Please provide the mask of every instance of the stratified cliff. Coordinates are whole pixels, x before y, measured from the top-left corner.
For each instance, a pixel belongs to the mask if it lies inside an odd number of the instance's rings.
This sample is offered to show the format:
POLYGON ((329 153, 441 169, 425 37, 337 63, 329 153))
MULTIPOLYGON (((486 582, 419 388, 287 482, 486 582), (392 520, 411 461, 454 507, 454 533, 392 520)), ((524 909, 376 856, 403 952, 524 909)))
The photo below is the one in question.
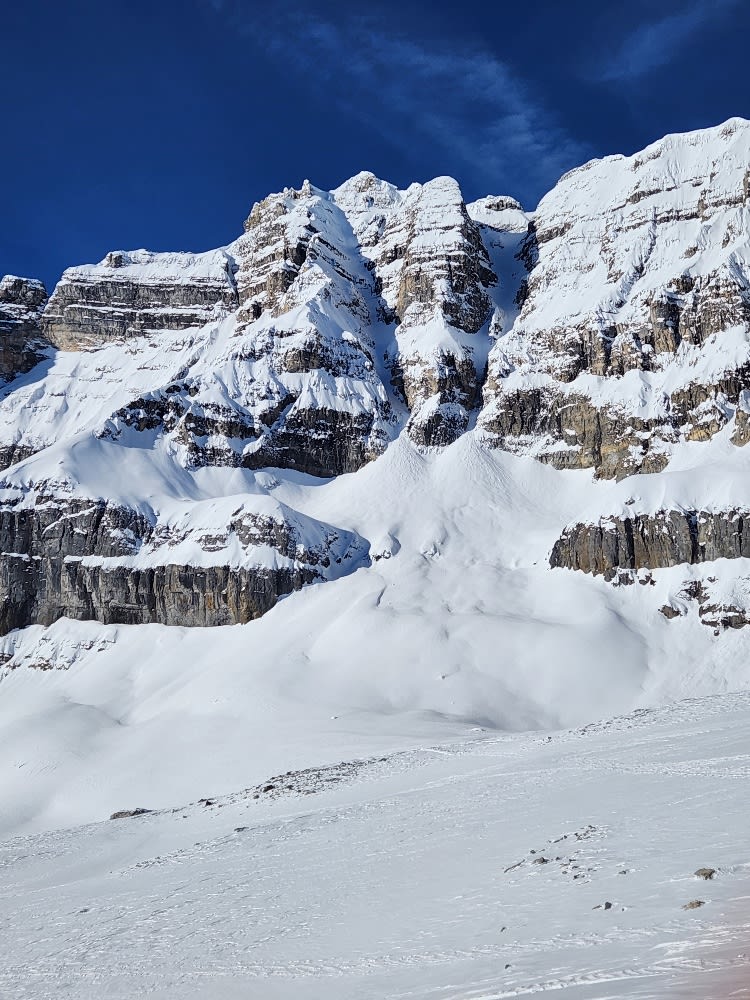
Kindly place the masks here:
POLYGON ((33 622, 48 625, 62 616, 108 623, 142 624, 152 622, 190 626, 220 625, 248 621, 268 611, 280 597, 307 584, 335 578, 366 562, 368 545, 352 533, 306 517, 266 497, 244 498, 230 497, 220 502, 172 505, 168 511, 136 510, 112 502, 66 497, 58 485, 42 484, 27 492, 9 489, 0 492, 0 591, 4 596, 0 614, 0 634, 33 622))
POLYGON ((50 343, 63 350, 84 350, 110 342, 152 334, 164 330, 179 330, 204 326, 217 312, 237 308, 237 295, 233 277, 234 262, 223 250, 200 254, 182 253, 155 254, 145 250, 130 252, 112 251, 97 265, 87 265, 68 268, 55 288, 44 313, 43 330, 50 343))
POLYGON ((616 478, 664 469, 676 442, 708 440, 730 421, 750 373, 747 331, 750 318, 750 242, 748 238, 750 130, 746 121, 735 119, 718 128, 663 139, 633 157, 615 156, 591 162, 567 174, 540 203, 524 250, 530 267, 521 314, 509 335, 500 339, 492 352, 481 423, 493 444, 549 462, 560 468, 593 468, 599 477, 616 478))
POLYGON ((747 508, 716 511, 677 510, 660 510, 653 513, 634 513, 629 517, 602 517, 597 524, 580 523, 567 527, 555 545, 550 558, 551 566, 575 569, 594 574, 614 575, 617 569, 652 569, 724 559, 750 558, 750 512, 747 508))

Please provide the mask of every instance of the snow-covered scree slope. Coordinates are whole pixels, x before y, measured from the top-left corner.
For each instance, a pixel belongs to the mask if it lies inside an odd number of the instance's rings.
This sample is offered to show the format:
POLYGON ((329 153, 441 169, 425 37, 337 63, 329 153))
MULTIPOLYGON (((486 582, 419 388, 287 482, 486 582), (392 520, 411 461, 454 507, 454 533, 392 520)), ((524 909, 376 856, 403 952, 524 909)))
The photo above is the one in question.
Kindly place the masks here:
POLYGON ((203 1000, 320 1000, 488 1000, 546 994, 571 1000, 735 1000, 750 996, 747 821, 743 790, 748 780, 750 703, 745 694, 690 702, 553 735, 488 735, 355 760, 332 767, 289 771, 227 796, 214 796, 208 786, 199 800, 147 815, 115 819, 75 829, 18 837, 0 844, 2 938, 0 942, 0 994, 20 1000, 93 1000, 98 997, 203 1000))
MULTIPOLYGON (((698 584, 714 595, 714 603, 747 601, 750 563, 744 558, 640 572, 631 586, 614 586, 601 576, 550 569, 546 560, 560 531, 596 489, 601 507, 612 507, 624 483, 590 483, 586 474, 564 474, 529 458, 488 451, 469 433, 447 448, 426 456, 404 437, 358 473, 326 481, 246 470, 208 469, 171 486, 180 498, 189 487, 214 496, 266 493, 281 509, 299 511, 299 523, 338 525, 339 537, 369 540, 369 563, 330 567, 341 575, 288 594, 267 613, 246 625, 208 629, 110 625, 65 620, 10 633, 1 640, 0 769, 6 829, 33 829, 98 819, 127 804, 163 805, 213 792, 228 792, 286 768, 342 760, 342 745, 374 753, 430 734, 433 739, 483 726, 511 730, 566 726, 681 697, 741 689, 747 685, 748 630, 703 624, 701 602, 688 596, 698 584), (137 760, 158 760, 158 768, 133 766, 137 760), (658 609, 669 604, 679 611, 669 619, 658 609)), ((129 479, 114 493, 115 478, 102 459, 92 462, 109 479, 114 501, 125 504, 132 475, 149 493, 164 497, 164 488, 131 463, 129 479)), ((185 508, 182 500, 163 500, 162 524, 177 526, 185 508)), ((218 501, 202 500, 196 509, 218 512, 218 501)))

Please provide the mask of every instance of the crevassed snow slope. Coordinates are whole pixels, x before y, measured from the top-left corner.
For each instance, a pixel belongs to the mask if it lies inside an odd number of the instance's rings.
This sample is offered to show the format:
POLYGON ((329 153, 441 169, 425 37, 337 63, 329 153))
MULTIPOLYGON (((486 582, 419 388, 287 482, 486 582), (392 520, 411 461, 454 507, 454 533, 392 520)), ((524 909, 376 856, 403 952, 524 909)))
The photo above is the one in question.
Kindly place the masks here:
POLYGON ((552 735, 486 735, 324 770, 282 775, 256 789, 151 815, 9 840, 0 845, 0 994, 18 1000, 127 1000, 144 996, 170 1000, 481 1000, 548 994, 572 1000, 735 1000, 750 997, 750 868, 744 791, 750 767, 747 743, 750 697, 739 695, 699 700, 552 735), (706 866, 717 873, 707 882, 693 873, 706 866))

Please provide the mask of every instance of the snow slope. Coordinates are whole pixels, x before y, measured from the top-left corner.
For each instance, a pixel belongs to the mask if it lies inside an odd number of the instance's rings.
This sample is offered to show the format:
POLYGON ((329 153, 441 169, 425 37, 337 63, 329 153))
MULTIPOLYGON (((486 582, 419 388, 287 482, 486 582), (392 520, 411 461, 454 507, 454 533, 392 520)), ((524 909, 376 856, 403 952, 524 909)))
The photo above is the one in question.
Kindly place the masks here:
MULTIPOLYGON (((716 636, 687 601, 685 616, 668 622, 657 609, 666 602, 679 605, 686 580, 715 578, 747 594, 750 576, 744 560, 654 571, 649 585, 615 588, 601 579, 548 567, 549 552, 563 527, 594 494, 602 510, 623 502, 624 483, 591 483, 588 473, 562 473, 525 458, 489 451, 469 433, 447 449, 426 454, 403 436, 380 458, 353 475, 323 481, 286 472, 205 468, 173 477, 171 496, 203 497, 196 509, 211 510, 210 497, 264 494, 307 517, 327 521, 370 542, 370 562, 349 575, 287 596, 262 618, 246 625, 216 629, 108 626, 65 621, 12 633, 0 640, 5 662, 0 701, 0 781, 6 805, 1 822, 7 832, 95 821, 129 801, 158 807, 201 796, 206 787, 225 792, 289 767, 340 760, 345 746, 359 755, 411 744, 417 733, 440 739, 480 725, 512 730, 568 726, 681 697, 705 695, 747 687, 748 631, 727 630, 716 636), (158 747, 158 772, 137 763, 151 759, 158 747)), ((105 476, 111 442, 97 441, 97 461, 81 461, 76 468, 105 476)), ((112 499, 127 500, 130 484, 110 477, 112 499)), ((670 494, 683 495, 695 478, 685 475, 670 494)), ((181 511, 181 504, 161 494, 165 510, 181 511)), ((662 477, 641 477, 645 486, 663 487, 662 477)), ((169 466, 163 466, 160 482, 170 483, 169 466)), ((88 493, 98 485, 82 479, 88 493)))
POLYGON ((284 774, 237 794, 186 804, 164 812, 9 840, 0 845, 2 939, 0 943, 0 994, 22 1000, 155 997, 164 1000, 286 1000, 486 1000, 547 994, 572 1000, 737 1000, 750 996, 749 901, 750 870, 743 794, 750 768, 746 736, 750 718, 750 699, 744 695, 693 701, 552 735, 472 735, 471 740, 431 745, 326 769, 284 774), (700 867, 716 870, 710 881, 693 875, 700 867))

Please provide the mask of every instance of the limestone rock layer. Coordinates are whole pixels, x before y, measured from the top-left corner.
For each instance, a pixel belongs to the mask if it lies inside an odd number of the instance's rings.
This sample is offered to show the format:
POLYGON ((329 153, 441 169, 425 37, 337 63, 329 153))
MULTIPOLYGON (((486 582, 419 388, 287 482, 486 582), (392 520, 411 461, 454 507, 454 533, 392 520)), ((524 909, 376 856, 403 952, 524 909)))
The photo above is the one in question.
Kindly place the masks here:
POLYGON ((228 504, 183 504, 166 517, 102 500, 65 496, 60 484, 48 483, 33 491, 3 490, 0 507, 0 634, 33 623, 48 625, 63 616, 109 623, 142 624, 151 622, 197 626, 220 625, 248 621, 268 611, 280 597, 306 585, 343 575, 367 560, 367 544, 354 534, 308 518, 263 497, 228 504))

